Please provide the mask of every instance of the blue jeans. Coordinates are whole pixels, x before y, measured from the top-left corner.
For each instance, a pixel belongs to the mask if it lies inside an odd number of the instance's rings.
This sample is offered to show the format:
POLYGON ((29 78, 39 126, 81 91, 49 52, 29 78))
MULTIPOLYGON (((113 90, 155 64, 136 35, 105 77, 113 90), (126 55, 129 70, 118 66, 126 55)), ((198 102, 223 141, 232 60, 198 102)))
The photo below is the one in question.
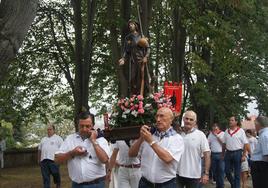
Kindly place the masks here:
POLYGON ((215 177, 216 184, 216 188, 223 188, 224 186, 224 162, 221 156, 221 153, 213 153, 212 151, 211 156, 211 167, 213 175, 214 179, 215 177))
POLYGON ((72 182, 72 188, 105 188, 105 181, 103 180, 95 184, 82 185, 75 182, 72 182))
POLYGON ((174 178, 166 182, 162 183, 152 183, 147 180, 146 179, 142 177, 139 182, 139 188, 176 188, 176 178, 174 178))
POLYGON ((235 151, 226 151, 225 158, 224 157, 225 163, 225 171, 227 178, 231 185, 231 188, 240 188, 240 178, 241 166, 242 150, 237 150, 235 151), (234 178, 232 174, 232 173, 232 169, 234 172, 234 178))
POLYGON ((59 167, 55 162, 51 160, 45 159, 46 160, 42 160, 40 164, 42 176, 43 178, 43 182, 44 188, 50 188, 50 175, 54 176, 53 177, 54 183, 55 185, 56 183, 57 187, 60 187, 61 181, 59 167))

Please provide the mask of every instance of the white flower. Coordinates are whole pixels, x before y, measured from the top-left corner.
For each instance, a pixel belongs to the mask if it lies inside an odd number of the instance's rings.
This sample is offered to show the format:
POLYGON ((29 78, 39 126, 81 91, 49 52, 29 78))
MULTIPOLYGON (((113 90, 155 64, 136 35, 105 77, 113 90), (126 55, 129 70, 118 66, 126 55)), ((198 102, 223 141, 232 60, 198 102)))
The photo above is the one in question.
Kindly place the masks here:
POLYGON ((126 114, 122 114, 122 118, 126 119, 127 118, 126 114))
POLYGON ((111 116, 113 117, 117 117, 119 114, 117 111, 116 113, 112 113, 111 116))
POLYGON ((135 117, 137 117, 138 113, 139 112, 135 110, 130 113, 135 117))
POLYGON ((150 108, 152 105, 151 104, 147 104, 143 107, 146 109, 150 108))
POLYGON ((124 114, 129 114, 130 113, 130 109, 126 109, 123 113, 124 114))

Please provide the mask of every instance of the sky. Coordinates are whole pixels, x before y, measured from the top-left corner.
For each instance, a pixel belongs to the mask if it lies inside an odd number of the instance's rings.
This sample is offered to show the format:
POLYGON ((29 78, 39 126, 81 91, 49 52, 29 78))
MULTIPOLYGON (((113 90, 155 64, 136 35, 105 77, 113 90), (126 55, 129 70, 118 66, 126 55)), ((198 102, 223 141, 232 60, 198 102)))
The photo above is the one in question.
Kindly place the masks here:
POLYGON ((254 115, 258 116, 259 113, 258 110, 254 109, 257 107, 256 101, 252 101, 254 102, 249 103, 247 109, 249 111, 248 115, 254 115))

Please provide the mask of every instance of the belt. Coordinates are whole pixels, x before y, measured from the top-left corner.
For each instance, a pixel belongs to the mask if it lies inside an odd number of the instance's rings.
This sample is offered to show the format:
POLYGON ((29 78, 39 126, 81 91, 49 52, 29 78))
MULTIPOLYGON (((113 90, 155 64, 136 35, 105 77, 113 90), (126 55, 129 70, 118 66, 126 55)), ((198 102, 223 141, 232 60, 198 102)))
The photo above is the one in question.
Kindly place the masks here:
POLYGON ((141 166, 141 164, 132 164, 128 165, 120 164, 119 166, 127 168, 140 168, 141 166))
POLYGON ((98 184, 103 181, 105 180, 105 176, 101 177, 100 177, 88 182, 76 183, 79 185, 85 185, 98 184))
POLYGON ((244 151, 241 149, 237 149, 239 150, 226 150, 229 152, 233 152, 244 151))
POLYGON ((211 152, 211 154, 222 154, 222 152, 211 152))
POLYGON ((148 185, 149 187, 153 187, 163 185, 169 184, 171 182, 177 178, 172 178, 171 180, 161 183, 153 183, 146 179, 147 178, 141 177, 141 181, 142 181, 148 185))

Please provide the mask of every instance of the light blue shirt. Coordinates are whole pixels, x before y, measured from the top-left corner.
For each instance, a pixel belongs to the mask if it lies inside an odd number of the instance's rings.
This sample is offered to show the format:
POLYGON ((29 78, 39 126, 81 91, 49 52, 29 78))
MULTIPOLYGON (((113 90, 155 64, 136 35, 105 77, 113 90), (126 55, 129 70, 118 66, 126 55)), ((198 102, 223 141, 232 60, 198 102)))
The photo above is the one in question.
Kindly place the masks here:
POLYGON ((259 132, 259 137, 257 145, 255 149, 252 154, 251 159, 253 161, 264 161, 268 162, 268 161, 263 158, 265 157, 263 156, 268 155, 268 127, 266 127, 262 129, 259 132))

